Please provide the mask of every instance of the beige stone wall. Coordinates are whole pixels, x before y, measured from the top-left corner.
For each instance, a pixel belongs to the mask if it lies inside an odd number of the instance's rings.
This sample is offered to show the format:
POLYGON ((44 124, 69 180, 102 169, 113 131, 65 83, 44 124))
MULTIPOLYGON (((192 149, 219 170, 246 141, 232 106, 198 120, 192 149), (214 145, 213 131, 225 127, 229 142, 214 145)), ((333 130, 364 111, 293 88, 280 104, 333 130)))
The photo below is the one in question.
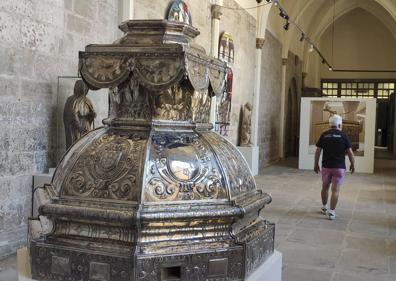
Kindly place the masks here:
MULTIPOLYGON (((0 0, 0 119, 2 126, 0 133, 0 257, 14 252, 16 248, 25 243, 27 232, 27 219, 30 213, 32 174, 46 171, 54 162, 57 145, 57 111, 62 110, 57 107, 57 75, 77 75, 78 51, 83 49, 85 45, 91 43, 112 42, 115 38, 118 13, 117 1, 105 0, 0 0)), ((96 101, 99 111, 108 104, 101 99, 96 101)), ((64 92, 70 95, 71 89, 65 88, 64 92)))
POLYGON ((256 45, 255 40, 256 20, 248 13, 244 10, 236 10, 241 7, 236 2, 232 1, 224 1, 226 6, 235 9, 222 9, 223 14, 220 23, 220 33, 225 31, 233 35, 235 50, 235 58, 234 62, 231 66, 234 74, 232 99, 231 118, 231 124, 228 139, 236 145, 238 141, 238 128, 241 108, 245 103, 249 102, 253 105, 253 100, 255 80, 255 59, 256 45))
POLYGON ((278 160, 280 144, 279 143, 281 102, 282 68, 282 44, 267 30, 264 46, 262 50, 262 74, 261 83, 259 120, 258 133, 258 137, 260 150, 259 171, 271 162, 278 160))

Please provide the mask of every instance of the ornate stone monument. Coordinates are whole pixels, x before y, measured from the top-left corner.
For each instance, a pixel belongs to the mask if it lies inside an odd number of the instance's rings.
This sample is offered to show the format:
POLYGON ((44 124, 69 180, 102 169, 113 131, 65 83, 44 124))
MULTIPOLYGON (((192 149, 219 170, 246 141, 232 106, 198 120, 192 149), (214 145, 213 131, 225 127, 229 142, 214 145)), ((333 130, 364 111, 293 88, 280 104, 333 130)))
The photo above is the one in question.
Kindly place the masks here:
POLYGON ((202 280, 243 280, 272 254, 274 249, 274 225, 266 222, 259 215, 260 210, 271 201, 271 197, 257 189, 246 163, 235 147, 222 137, 211 131, 212 126, 208 123, 211 94, 222 94, 226 68, 225 63, 207 56, 202 48, 193 43, 193 38, 200 34, 198 30, 187 24, 162 20, 135 20, 122 23, 119 28, 126 34, 111 45, 89 45, 79 55, 79 70, 84 81, 92 89, 109 88, 110 102, 109 118, 104 120, 104 127, 91 131, 71 147, 56 170, 52 183, 37 190, 35 195, 41 219, 30 223, 29 239, 31 264, 33 278, 40 280, 88 281, 175 280, 195 281, 202 280))

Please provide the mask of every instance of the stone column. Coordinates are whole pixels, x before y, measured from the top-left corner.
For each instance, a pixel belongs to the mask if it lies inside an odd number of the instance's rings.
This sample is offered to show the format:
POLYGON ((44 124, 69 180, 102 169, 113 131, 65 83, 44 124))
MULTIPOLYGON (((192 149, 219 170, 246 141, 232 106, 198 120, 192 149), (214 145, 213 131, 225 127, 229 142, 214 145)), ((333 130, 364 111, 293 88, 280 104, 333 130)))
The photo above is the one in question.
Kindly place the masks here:
MULTIPOLYGON (((222 14, 221 9, 222 4, 223 6, 223 0, 216 0, 216 4, 212 5, 211 12, 212 19, 211 22, 212 27, 211 40, 211 45, 210 56, 216 57, 217 59, 218 55, 219 40, 220 30, 220 19, 222 14)), ((210 121, 213 125, 214 126, 215 126, 216 116, 216 97, 214 96, 211 100, 210 121)))
POLYGON ((122 7, 120 15, 121 19, 121 21, 130 20, 134 18, 134 0, 119 0, 120 2, 120 6, 122 7))
POLYGON ((262 49, 264 45, 265 39, 266 38, 261 38, 257 37, 256 40, 256 51, 255 55, 256 59, 255 74, 256 72, 255 82, 255 86, 254 95, 252 121, 252 140, 253 146, 258 146, 259 142, 258 136, 259 112, 260 97, 261 85, 261 73, 262 49))

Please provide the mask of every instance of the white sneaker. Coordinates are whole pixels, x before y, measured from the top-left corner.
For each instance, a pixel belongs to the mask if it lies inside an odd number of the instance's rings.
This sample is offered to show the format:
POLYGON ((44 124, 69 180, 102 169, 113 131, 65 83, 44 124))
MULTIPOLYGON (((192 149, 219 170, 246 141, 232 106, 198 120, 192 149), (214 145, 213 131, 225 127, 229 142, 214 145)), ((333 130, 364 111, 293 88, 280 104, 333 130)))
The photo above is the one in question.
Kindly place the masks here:
POLYGON ((327 216, 329 220, 335 220, 336 216, 335 212, 334 210, 330 210, 327 212, 327 216))
POLYGON ((322 214, 326 215, 327 214, 327 210, 326 206, 322 206, 321 209, 322 214))

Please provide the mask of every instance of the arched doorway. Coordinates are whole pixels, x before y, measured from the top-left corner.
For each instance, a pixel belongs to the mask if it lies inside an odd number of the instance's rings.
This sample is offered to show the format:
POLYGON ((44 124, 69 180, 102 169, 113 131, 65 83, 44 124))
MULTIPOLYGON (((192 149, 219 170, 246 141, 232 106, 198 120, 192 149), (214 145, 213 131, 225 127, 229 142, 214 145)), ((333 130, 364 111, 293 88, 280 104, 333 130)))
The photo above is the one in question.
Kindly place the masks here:
POLYGON ((298 112, 299 108, 299 100, 297 88, 297 83, 295 78, 292 78, 288 91, 286 103, 286 107, 285 130, 285 157, 294 157, 298 156, 299 132, 299 116, 298 112))

